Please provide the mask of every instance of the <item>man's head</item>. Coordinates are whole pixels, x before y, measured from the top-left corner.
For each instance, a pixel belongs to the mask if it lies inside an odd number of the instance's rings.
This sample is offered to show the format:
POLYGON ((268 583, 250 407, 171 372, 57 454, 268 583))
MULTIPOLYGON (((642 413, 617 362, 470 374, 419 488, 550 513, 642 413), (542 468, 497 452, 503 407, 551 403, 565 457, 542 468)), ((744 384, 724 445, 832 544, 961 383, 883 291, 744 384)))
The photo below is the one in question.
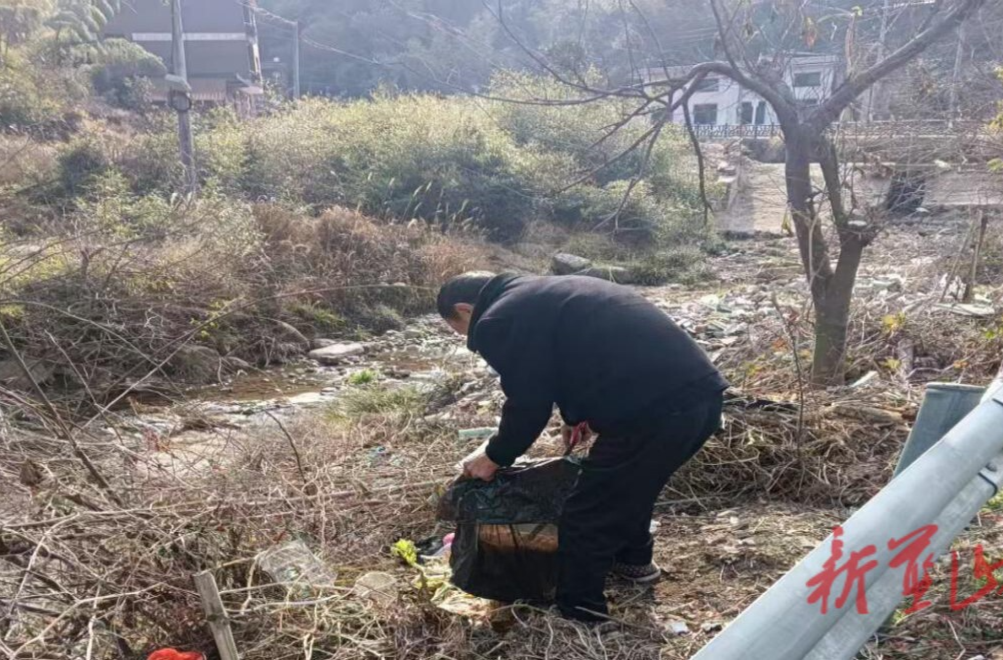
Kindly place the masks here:
POLYGON ((462 335, 468 335, 471 317, 475 304, 482 289, 496 274, 484 271, 468 272, 452 278, 442 286, 437 298, 437 307, 440 314, 453 330, 462 335))

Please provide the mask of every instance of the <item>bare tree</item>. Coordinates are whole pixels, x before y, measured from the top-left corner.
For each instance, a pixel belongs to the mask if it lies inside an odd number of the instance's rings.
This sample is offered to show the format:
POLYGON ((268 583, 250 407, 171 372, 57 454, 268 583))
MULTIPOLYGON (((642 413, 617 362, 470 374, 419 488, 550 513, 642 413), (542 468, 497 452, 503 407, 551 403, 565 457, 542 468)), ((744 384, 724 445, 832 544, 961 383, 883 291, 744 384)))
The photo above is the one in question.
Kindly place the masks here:
MULTIPOLYGON (((676 70, 664 65, 665 78, 611 89, 597 89, 578 77, 570 77, 551 65, 544 56, 528 48, 523 49, 534 62, 558 80, 581 91, 584 102, 615 97, 637 99, 635 116, 648 115, 656 105, 671 111, 685 104, 697 83, 708 76, 722 76, 755 93, 771 105, 784 136, 786 152, 785 179, 787 200, 816 314, 815 347, 811 380, 819 386, 843 382, 847 332, 853 289, 864 249, 876 238, 881 226, 875 217, 858 212, 846 198, 844 175, 829 129, 863 93, 922 54, 927 48, 951 33, 984 4, 985 0, 947 0, 933 4, 922 28, 896 49, 883 53, 877 61, 856 71, 851 66, 844 81, 814 107, 800 103, 784 77, 795 51, 813 46, 820 24, 809 12, 815 2, 770 2, 770 21, 762 21, 762 4, 744 1, 708 0, 717 28, 716 49, 724 59, 693 64, 682 75, 669 75, 676 70), (810 173, 814 162, 820 166, 824 182, 821 189, 815 188, 810 173), (827 231, 826 216, 834 231, 827 231)), ((847 40, 853 39, 854 24, 865 10, 855 7, 840 14, 847 40)), ((495 14, 512 39, 518 37, 507 28, 501 2, 495 14)), ((657 128, 648 134, 654 141, 660 132, 657 128)), ((635 2, 627 2, 637 14, 641 14, 635 2)))

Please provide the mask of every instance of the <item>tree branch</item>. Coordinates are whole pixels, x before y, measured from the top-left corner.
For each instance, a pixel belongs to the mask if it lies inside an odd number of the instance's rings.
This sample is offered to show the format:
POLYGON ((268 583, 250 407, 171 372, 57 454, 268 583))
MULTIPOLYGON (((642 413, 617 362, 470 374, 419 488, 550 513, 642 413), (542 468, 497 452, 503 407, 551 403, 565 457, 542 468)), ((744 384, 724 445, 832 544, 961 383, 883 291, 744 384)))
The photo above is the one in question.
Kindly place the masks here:
POLYGON ((845 211, 842 194, 842 181, 839 175, 838 158, 833 144, 823 136, 817 147, 818 159, 823 176, 832 212, 833 222, 840 235, 849 230, 849 219, 845 211))
POLYGON ((709 215, 711 210, 711 206, 707 198, 705 176, 705 161, 698 137, 695 132, 692 123, 688 104, 683 104, 682 108, 686 129, 688 134, 697 159, 699 183, 699 189, 702 205, 704 224, 706 228, 709 224, 709 215))
POLYGON ((838 118, 841 113, 861 94, 878 81, 904 66, 911 60, 920 54, 936 41, 958 27, 966 19, 983 5, 986 0, 959 0, 958 4, 939 21, 921 32, 903 46, 878 63, 845 81, 810 117, 808 121, 815 131, 822 131, 838 118))

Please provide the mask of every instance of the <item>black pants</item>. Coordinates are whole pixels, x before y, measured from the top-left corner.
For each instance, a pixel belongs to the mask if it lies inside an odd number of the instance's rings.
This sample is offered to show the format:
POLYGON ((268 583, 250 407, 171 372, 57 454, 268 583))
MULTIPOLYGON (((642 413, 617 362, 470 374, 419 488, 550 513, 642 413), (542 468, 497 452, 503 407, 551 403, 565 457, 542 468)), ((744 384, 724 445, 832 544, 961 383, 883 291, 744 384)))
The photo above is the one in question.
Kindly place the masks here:
POLYGON ((559 568, 557 604, 565 616, 583 620, 602 619, 588 612, 607 614, 604 592, 605 579, 614 561, 642 566, 652 560, 653 545, 649 526, 656 500, 673 473, 691 458, 719 427, 722 405, 721 395, 712 395, 683 409, 664 409, 649 416, 634 429, 599 435, 583 465, 582 472, 564 507, 559 528, 559 568))

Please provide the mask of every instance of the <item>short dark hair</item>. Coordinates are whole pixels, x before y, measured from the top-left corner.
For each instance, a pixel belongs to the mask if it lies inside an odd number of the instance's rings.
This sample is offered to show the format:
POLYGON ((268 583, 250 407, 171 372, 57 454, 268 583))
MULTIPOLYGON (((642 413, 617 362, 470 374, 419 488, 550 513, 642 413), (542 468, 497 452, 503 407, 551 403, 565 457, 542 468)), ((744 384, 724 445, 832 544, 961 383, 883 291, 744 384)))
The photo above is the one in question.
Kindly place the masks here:
POLYGON ((441 287, 437 297, 437 308, 440 315, 445 319, 456 318, 455 305, 463 303, 474 305, 482 289, 496 274, 485 271, 472 271, 453 277, 441 287))

